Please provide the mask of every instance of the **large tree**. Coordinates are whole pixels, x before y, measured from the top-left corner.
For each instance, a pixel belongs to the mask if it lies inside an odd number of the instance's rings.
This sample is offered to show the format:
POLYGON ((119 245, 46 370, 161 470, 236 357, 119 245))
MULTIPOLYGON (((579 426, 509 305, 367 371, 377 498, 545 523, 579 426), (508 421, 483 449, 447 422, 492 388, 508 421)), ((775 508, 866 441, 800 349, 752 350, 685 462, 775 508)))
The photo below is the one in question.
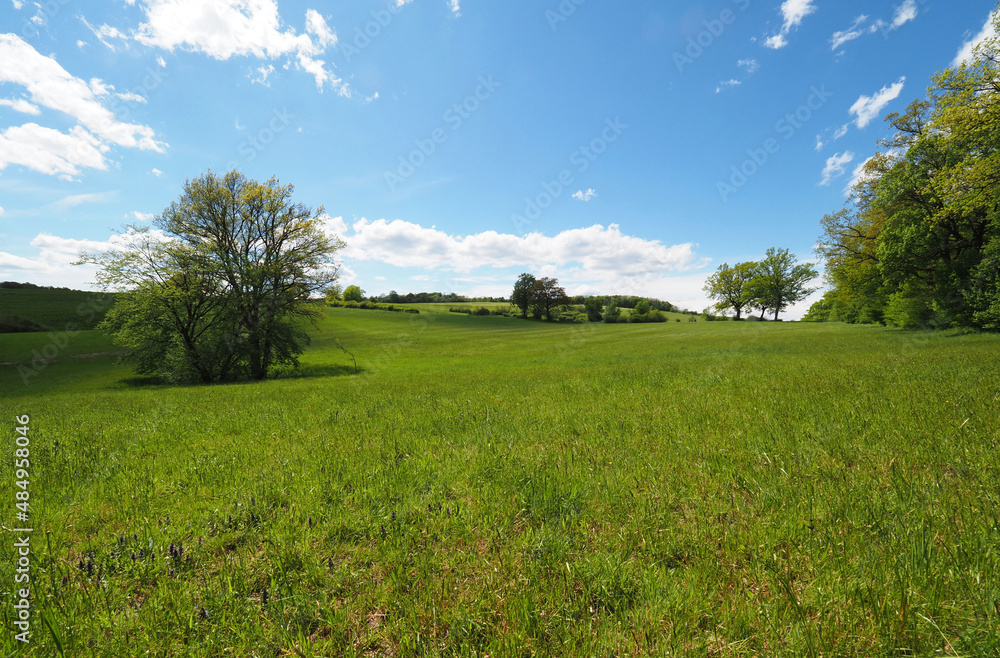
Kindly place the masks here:
POLYGON ((553 310, 570 303, 563 287, 559 286, 556 278, 544 277, 534 282, 531 291, 531 304, 536 316, 544 316, 546 320, 551 320, 553 310))
POLYGON ((818 276, 814 267, 807 263, 797 263, 795 257, 786 249, 769 248, 763 260, 756 264, 753 277, 749 285, 753 303, 757 308, 771 310, 774 314, 774 320, 778 319, 779 313, 792 304, 802 300, 816 289, 807 287, 807 284, 818 276))
MULTIPOLYGON (((885 150, 869 161, 846 209, 825 218, 818 251, 826 260, 827 279, 832 286, 829 302, 831 319, 864 322, 884 322, 906 327, 935 326, 969 326, 1000 330, 1000 193, 1000 38, 992 35, 979 43, 966 61, 935 76, 927 98, 914 101, 904 113, 886 116, 894 132, 880 144, 885 150)), ((993 15, 994 33, 1000 25, 1000 12, 993 15)))
POLYGON ((531 304, 532 290, 536 280, 532 274, 526 273, 522 273, 515 283, 511 296, 511 304, 520 310, 522 318, 526 318, 531 304))
POLYGON ((750 283, 755 275, 757 263, 751 262, 738 263, 731 268, 726 262, 718 268, 707 280, 704 289, 712 299, 716 300, 715 308, 720 311, 734 310, 736 320, 741 320, 741 314, 743 309, 751 306, 752 301, 750 283))
POLYGON ((204 382, 245 378, 264 379, 275 365, 297 365, 297 357, 309 342, 302 322, 318 317, 316 306, 309 301, 337 279, 337 268, 332 259, 343 243, 325 231, 322 206, 314 210, 291 201, 293 186, 279 184, 275 177, 261 184, 234 170, 223 176, 209 173, 186 183, 182 195, 152 222, 156 232, 132 226, 113 250, 83 257, 82 261, 98 265, 98 283, 105 289, 123 293, 100 327, 128 350, 126 357, 135 363, 140 373, 160 375, 178 381, 198 379, 204 382))

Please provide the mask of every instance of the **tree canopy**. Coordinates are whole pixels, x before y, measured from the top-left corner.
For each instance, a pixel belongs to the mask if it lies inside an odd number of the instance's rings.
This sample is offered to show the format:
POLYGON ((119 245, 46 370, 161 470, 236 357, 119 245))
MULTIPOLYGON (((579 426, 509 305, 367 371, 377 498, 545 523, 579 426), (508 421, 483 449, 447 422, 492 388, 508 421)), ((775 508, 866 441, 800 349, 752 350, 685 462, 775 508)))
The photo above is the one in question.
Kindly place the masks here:
POLYGON ((819 275, 811 264, 798 264, 795 257, 786 249, 768 248, 764 259, 758 262, 745 262, 734 265, 723 264, 707 280, 704 288, 711 298, 717 300, 715 308, 720 311, 734 310, 736 319, 740 321, 743 308, 755 308, 761 311, 761 318, 767 310, 772 312, 776 321, 780 312, 809 295, 815 290, 806 285, 819 275))
POLYGON ((261 184, 233 170, 223 176, 208 173, 186 183, 181 196, 152 221, 154 229, 131 226, 116 249, 93 255, 84 254, 81 261, 98 265, 97 281, 104 289, 122 292, 99 327, 128 350, 126 356, 140 373, 158 375, 177 381, 211 381, 266 378, 273 367, 285 364, 294 365, 309 341, 302 322, 319 316, 309 298, 329 287, 338 278, 333 256, 344 244, 324 229, 322 206, 314 210, 291 201, 293 185, 280 185, 275 177, 261 184))
MULTIPOLYGON (((936 75, 926 98, 914 101, 904 113, 885 117, 895 132, 880 144, 883 150, 865 164, 864 173, 843 210, 824 216, 818 253, 825 259, 830 289, 814 316, 850 322, 878 322, 905 327, 940 327, 957 326, 1000 330, 1000 141, 1000 38, 992 36, 975 47, 972 59, 936 75)), ((1000 16, 994 12, 993 25, 1000 28, 1000 16)))

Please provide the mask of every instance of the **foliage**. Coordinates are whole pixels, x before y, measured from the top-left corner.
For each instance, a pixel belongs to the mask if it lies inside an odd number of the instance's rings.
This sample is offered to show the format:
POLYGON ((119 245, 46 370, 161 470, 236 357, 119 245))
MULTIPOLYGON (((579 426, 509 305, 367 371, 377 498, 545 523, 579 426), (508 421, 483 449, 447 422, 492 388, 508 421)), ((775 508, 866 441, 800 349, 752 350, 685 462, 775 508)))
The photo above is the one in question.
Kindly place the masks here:
POLYGON ((614 323, 618 322, 621 316, 620 310, 614 300, 611 300, 605 309, 603 318, 605 323, 614 323))
POLYGON ((351 285, 344 289, 342 296, 342 300, 345 301, 362 302, 364 299, 364 292, 358 285, 351 285))
POLYGON ((536 280, 534 276, 528 273, 522 273, 515 283, 511 296, 511 304, 519 310, 522 318, 526 318, 532 303, 532 299, 534 287, 536 280))
POLYGON ((331 259, 343 243, 327 234, 322 222, 323 208, 313 209, 291 202, 292 185, 281 186, 275 178, 259 184, 234 170, 222 177, 210 172, 185 184, 182 196, 153 221, 158 235, 144 227, 130 227, 112 250, 96 255, 83 255, 82 261, 98 265, 98 283, 106 290, 122 291, 99 327, 128 351, 125 358, 135 364, 138 373, 157 375, 176 381, 211 381, 266 378, 273 367, 294 364, 310 339, 301 325, 303 320, 316 319, 320 314, 309 298, 327 288, 338 276, 331 259))
MULTIPOLYGON (((824 218, 818 253, 826 260, 828 282, 832 285, 830 317, 850 322, 881 322, 903 326, 1000 328, 1000 277, 995 256, 1000 248, 1000 143, 996 138, 1000 128, 1000 38, 993 35, 976 46, 972 60, 937 74, 926 99, 914 101, 904 113, 886 116, 895 133, 879 144, 885 150, 869 161, 847 207, 824 218)), ((993 26, 1000 25, 1000 14, 994 11, 993 26)))
POLYGON ((750 283, 757 273, 757 263, 751 262, 742 262, 731 267, 726 263, 722 264, 707 280, 704 287, 710 298, 717 300, 714 308, 723 312, 730 310, 734 311, 736 320, 740 320, 743 309, 753 305, 750 283))
POLYGON ((376 310, 417 314, 421 313, 418 309, 390 304, 383 304, 367 301, 346 301, 334 300, 326 302, 328 306, 336 308, 351 308, 369 310, 376 310))
POLYGON ((602 321, 602 313, 604 306, 600 298, 594 297, 587 297, 584 303, 584 307, 588 320, 592 322, 598 322, 602 321))
POLYGON ((754 301, 750 302, 762 311, 768 310, 774 313, 774 320, 778 319, 779 313, 790 305, 802 300, 814 291, 813 287, 807 289, 806 284, 818 276, 814 267, 809 263, 801 264, 797 263, 795 257, 786 249, 769 248, 764 258, 753 267, 754 276, 749 282, 749 296, 754 301))

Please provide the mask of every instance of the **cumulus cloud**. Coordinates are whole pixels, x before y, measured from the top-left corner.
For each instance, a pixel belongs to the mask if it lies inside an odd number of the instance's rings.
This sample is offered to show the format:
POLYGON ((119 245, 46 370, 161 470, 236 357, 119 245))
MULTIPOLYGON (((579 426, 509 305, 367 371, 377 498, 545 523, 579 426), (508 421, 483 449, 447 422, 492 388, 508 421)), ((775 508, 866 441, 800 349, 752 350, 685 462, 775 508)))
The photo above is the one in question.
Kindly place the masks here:
POLYGON ((449 5, 451 10, 456 16, 460 14, 460 4, 459 0, 449 0, 449 5))
POLYGON ((813 0, 785 0, 780 7, 783 20, 783 24, 778 34, 772 36, 765 40, 765 46, 774 49, 780 49, 787 45, 787 35, 801 24, 804 18, 817 10, 813 0))
POLYGON ((572 196, 574 198, 584 202, 588 202, 597 195, 597 191, 592 188, 588 188, 586 191, 580 190, 574 193, 572 196))
POLYGON ((855 156, 852 151, 845 151, 847 152, 835 154, 827 159, 826 164, 823 170, 820 185, 824 186, 829 185, 832 180, 841 176, 845 173, 845 167, 853 161, 855 156))
POLYGON ((151 173, 157 177, 160 177, 163 173, 162 171, 156 168, 152 168, 150 173, 151 173))
POLYGON ((665 245, 655 240, 648 240, 623 234, 617 224, 566 230, 550 238, 537 232, 521 236, 490 231, 464 236, 453 236, 442 231, 397 219, 390 222, 384 219, 372 221, 363 218, 348 227, 342 218, 332 218, 327 221, 328 229, 344 238, 347 243, 343 256, 358 261, 376 261, 399 267, 438 269, 446 266, 457 272, 466 273, 481 267, 505 268, 509 267, 578 266, 590 272, 626 274, 655 273, 686 270, 696 262, 692 244, 665 245))
POLYGON ((305 33, 297 33, 293 28, 284 26, 275 0, 148 0, 143 7, 145 20, 130 37, 145 45, 171 51, 179 49, 202 53, 215 59, 227 60, 235 56, 247 56, 265 60, 289 59, 313 76, 319 89, 328 84, 333 88, 343 91, 342 81, 330 72, 321 58, 326 48, 337 44, 337 36, 319 12, 310 9, 306 13, 305 33))
POLYGON ((130 215, 131 218, 142 222, 148 222, 152 220, 156 215, 152 213, 145 213, 138 211, 133 211, 130 215))
POLYGON ((849 109, 849 114, 856 116, 855 125, 859 128, 864 128, 874 119, 878 117, 883 109, 900 95, 906 79, 903 75, 897 82, 886 86, 871 96, 861 95, 858 99, 849 109))
POLYGON ((971 63, 974 59, 974 50, 977 45, 989 39, 995 38, 997 35, 993 23, 993 13, 991 12, 981 30, 962 45, 951 64, 952 67, 958 67, 965 63, 971 63))
POLYGON ((79 123, 66 133, 33 123, 10 127, 0 134, 0 170, 11 164, 19 164, 43 173, 76 176, 81 167, 106 169, 104 155, 109 149, 109 144, 130 148, 163 152, 165 145, 155 139, 155 134, 151 127, 119 121, 111 110, 102 104, 101 99, 110 95, 114 88, 96 78, 86 81, 71 75, 54 58, 42 55, 32 46, 16 35, 3 33, 0 37, 0 83, 10 83, 24 87, 31 102, 21 108, 30 112, 40 106, 60 111, 79 123))
MULTIPOLYGON (((91 266, 79 266, 72 264, 77 261, 81 252, 97 253, 120 247, 133 239, 133 235, 129 233, 114 235, 103 241, 60 237, 47 233, 40 233, 29 243, 37 252, 27 257, 0 251, 0 280, 21 280, 43 285, 65 286, 83 289, 89 288, 88 283, 95 279, 96 269, 91 266)), ((153 238, 162 237, 162 233, 153 230, 153 238)))
POLYGON ((752 74, 759 70, 759 64, 756 59, 741 59, 736 62, 738 66, 745 69, 748 74, 752 74))

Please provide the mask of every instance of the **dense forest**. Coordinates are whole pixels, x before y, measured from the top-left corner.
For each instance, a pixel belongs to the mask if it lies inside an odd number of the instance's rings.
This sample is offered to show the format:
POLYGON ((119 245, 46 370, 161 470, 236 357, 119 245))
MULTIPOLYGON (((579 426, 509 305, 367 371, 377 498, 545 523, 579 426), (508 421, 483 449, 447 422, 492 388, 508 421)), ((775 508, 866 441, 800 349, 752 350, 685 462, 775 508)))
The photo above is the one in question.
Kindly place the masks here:
MULTIPOLYGON (((829 291, 811 308, 806 320, 836 320, 854 323, 878 323, 907 328, 936 327, 963 327, 1000 330, 1000 217, 998 213, 998 184, 1000 180, 1000 39, 993 37, 979 44, 971 61, 936 74, 925 98, 914 101, 904 113, 887 116, 894 133, 880 144, 881 150, 867 162, 845 208, 824 218, 818 253, 825 259, 829 291)), ((1000 18, 994 17, 994 26, 1000 26, 1000 18)))

